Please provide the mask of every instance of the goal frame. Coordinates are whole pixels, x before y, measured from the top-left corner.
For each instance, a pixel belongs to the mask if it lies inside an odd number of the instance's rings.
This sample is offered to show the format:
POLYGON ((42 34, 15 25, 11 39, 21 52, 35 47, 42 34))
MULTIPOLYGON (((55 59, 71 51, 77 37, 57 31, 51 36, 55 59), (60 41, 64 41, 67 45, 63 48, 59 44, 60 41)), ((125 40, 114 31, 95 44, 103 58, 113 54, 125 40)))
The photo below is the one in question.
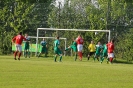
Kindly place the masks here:
MULTIPOLYGON (((36 45, 37 45, 36 48, 37 50, 38 44, 38 38, 40 38, 39 35, 39 30, 43 30, 47 31, 45 30, 50 31, 50 30, 53 31, 51 30, 56 31, 80 31, 84 32, 82 31, 89 32, 104 32, 109 33, 108 36, 108 41, 110 41, 111 35, 111 31, 109 30, 92 30, 78 29, 64 29, 50 28, 37 28, 37 32, 36 45)), ((37 54, 38 49, 36 52, 36 56, 37 54)), ((62 38, 61 38, 59 39, 64 39, 62 38)), ((66 45, 66 42, 65 43, 66 45)), ((66 47, 65 48, 66 50, 66 47)))

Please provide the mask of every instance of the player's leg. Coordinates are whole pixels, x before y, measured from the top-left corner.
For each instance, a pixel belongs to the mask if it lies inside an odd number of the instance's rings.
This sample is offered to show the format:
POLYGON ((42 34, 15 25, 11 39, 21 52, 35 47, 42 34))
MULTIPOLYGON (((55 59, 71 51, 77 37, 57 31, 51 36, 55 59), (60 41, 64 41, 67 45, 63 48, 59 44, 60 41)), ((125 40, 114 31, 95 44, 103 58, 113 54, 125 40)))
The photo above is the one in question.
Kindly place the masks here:
POLYGON ((41 51, 40 53, 39 51, 38 58, 39 58, 44 51, 44 48, 42 46, 41 51))
POLYGON ((57 48, 54 48, 54 53, 55 53, 54 57, 54 61, 57 62, 56 60, 58 55, 58 53, 57 48))
POLYGON ((45 54, 44 57, 47 57, 47 48, 44 49, 45 54))
POLYGON ((90 59, 91 53, 90 51, 87 57, 88 61, 90 59))
POLYGON ((89 52, 88 57, 88 61, 90 58, 94 53, 95 52, 93 52, 89 52))
POLYGON ((108 65, 109 61, 110 56, 108 52, 107 55, 108 54, 107 59, 107 63, 108 65))
POLYGON ((18 59, 19 61, 22 53, 22 46, 20 44, 18 47, 19 52, 18 57, 18 59))
POLYGON ((96 52, 94 56, 94 62, 96 58, 99 62, 99 57, 98 59, 99 53, 96 52))
POLYGON ((70 46, 66 48, 65 51, 69 50, 71 47, 72 46, 70 46))
POLYGON ((105 55, 104 51, 102 54, 101 52, 100 59, 100 63, 102 63, 104 59, 105 55))
POLYGON ((17 60, 16 57, 16 56, 18 52, 18 45, 15 45, 16 49, 16 51, 14 53, 14 59, 17 60))
POLYGON ((110 57, 109 60, 110 58, 110 63, 112 63, 114 57, 114 53, 110 53, 110 57))
POLYGON ((77 59, 77 47, 73 47, 73 50, 75 54, 74 60, 76 61, 77 59))
POLYGON ((78 59, 82 61, 82 53, 83 45, 77 45, 78 53, 79 57, 81 58, 78 59))
POLYGON ((60 60, 58 61, 62 62, 62 53, 60 49, 58 49, 58 55, 60 55, 60 60))

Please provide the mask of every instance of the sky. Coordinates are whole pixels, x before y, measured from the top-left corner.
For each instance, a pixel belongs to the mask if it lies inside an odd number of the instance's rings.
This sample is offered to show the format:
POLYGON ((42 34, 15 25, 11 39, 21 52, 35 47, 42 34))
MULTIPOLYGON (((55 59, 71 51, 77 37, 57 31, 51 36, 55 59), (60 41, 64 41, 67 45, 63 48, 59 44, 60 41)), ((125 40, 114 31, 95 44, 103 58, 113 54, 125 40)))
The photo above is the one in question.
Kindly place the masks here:
POLYGON ((56 6, 59 6, 59 2, 61 2, 61 5, 64 5, 64 1, 66 0, 56 0, 56 6))

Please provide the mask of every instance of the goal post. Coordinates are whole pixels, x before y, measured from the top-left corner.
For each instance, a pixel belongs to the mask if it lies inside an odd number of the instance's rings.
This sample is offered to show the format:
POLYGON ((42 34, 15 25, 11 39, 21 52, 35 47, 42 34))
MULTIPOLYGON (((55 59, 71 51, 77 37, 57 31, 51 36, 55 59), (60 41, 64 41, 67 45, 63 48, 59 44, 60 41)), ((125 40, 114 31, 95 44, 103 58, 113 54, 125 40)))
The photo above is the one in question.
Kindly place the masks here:
POLYGON ((37 46, 35 47, 38 47, 37 43, 38 45, 38 38, 42 36, 43 35, 39 35, 42 33, 46 38, 46 36, 50 37, 54 37, 58 35, 61 37, 68 39, 67 40, 67 44, 66 43, 65 48, 66 50, 66 45, 68 44, 68 41, 70 46, 70 42, 69 39, 70 41, 73 36, 74 38, 78 36, 79 33, 96 32, 99 32, 108 33, 107 40, 108 41, 110 41, 111 35, 111 31, 109 30, 94 30, 80 29, 64 29, 50 28, 37 28, 37 33, 36 44, 37 46), (44 31, 44 33, 41 32, 44 31))

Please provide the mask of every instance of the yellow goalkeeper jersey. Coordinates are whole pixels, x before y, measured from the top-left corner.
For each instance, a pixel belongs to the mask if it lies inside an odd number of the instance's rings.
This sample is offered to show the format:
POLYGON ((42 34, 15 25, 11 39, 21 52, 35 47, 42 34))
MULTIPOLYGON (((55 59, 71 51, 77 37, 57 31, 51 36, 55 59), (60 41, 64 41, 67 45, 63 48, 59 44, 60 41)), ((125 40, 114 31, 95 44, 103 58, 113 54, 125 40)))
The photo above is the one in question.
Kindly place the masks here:
POLYGON ((90 52, 95 52, 96 50, 96 45, 94 44, 90 44, 88 47, 88 48, 90 52))

